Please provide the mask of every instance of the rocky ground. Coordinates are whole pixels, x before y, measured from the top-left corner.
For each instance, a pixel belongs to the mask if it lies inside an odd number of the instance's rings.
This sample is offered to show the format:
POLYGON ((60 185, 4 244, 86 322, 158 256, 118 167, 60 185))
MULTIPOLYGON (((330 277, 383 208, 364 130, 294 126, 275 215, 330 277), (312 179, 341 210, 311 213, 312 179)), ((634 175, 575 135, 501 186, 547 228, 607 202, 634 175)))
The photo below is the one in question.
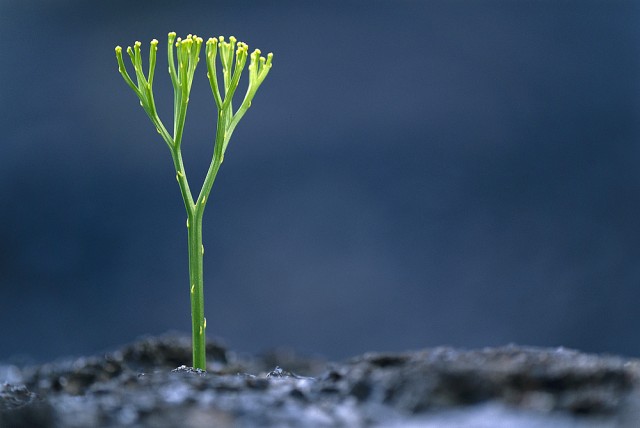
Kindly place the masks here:
POLYGON ((532 428, 545 427, 570 428, 640 427, 640 361, 613 357, 590 355, 564 349, 539 349, 513 346, 466 351, 444 348, 402 353, 370 353, 339 363, 330 363, 277 352, 259 357, 241 357, 214 343, 208 345, 208 372, 203 372, 180 366, 191 359, 189 338, 168 336, 142 340, 103 356, 63 361, 30 367, 0 366, 0 428, 27 427, 155 427, 361 427, 532 428))

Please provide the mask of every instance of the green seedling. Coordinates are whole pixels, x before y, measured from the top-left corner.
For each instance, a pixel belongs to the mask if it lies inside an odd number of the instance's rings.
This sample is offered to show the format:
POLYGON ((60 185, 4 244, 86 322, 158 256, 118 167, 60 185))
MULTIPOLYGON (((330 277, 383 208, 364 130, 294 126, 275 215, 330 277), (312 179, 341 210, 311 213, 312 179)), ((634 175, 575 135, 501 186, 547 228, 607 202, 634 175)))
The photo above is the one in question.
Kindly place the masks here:
POLYGON ((117 46, 115 50, 120 74, 139 98, 140 104, 169 148, 187 215, 188 243, 193 352, 193 368, 206 369, 206 319, 204 315, 203 282, 203 262, 204 248, 202 240, 202 219, 212 186, 222 163, 230 139, 238 123, 248 110, 257 91, 271 69, 273 56, 270 52, 265 59, 257 48, 249 56, 247 44, 238 41, 232 35, 227 42, 223 37, 209 39, 206 43, 207 74, 217 109, 217 125, 212 160, 198 197, 194 201, 182 160, 181 146, 186 115, 193 78, 199 59, 203 39, 194 35, 188 35, 185 39, 177 38, 175 33, 168 33, 168 68, 174 92, 173 132, 169 133, 158 115, 153 94, 153 86, 158 40, 150 41, 149 66, 147 75, 143 71, 140 44, 137 40, 133 48, 128 47, 126 51, 135 70, 135 84, 129 75, 124 64, 121 47, 117 46), (249 76, 248 88, 242 102, 234 113, 232 100, 247 60, 249 76), (219 55, 223 85, 218 84, 216 60, 219 55))

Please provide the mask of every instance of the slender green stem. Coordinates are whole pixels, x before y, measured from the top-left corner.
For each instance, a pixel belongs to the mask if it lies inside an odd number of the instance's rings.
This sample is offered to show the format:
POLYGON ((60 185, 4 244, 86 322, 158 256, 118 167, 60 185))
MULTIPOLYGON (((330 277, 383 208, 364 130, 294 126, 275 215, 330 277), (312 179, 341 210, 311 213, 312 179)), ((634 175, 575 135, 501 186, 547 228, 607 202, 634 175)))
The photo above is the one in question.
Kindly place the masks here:
POLYGON ((192 341, 193 363, 194 368, 206 369, 206 320, 204 316, 203 271, 203 256, 204 250, 202 238, 202 214, 198 215, 197 211, 189 214, 187 223, 188 233, 189 263, 190 289, 190 293, 192 321, 192 341))

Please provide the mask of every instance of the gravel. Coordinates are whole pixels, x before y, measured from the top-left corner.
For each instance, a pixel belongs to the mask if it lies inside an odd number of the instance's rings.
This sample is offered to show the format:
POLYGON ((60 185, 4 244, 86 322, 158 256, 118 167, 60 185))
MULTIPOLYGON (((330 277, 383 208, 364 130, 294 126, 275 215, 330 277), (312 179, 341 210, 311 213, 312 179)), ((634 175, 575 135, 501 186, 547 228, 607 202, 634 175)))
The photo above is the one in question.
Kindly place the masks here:
POLYGON ((562 348, 548 349, 513 346, 475 350, 461 350, 444 347, 403 353, 370 353, 337 363, 301 357, 289 352, 274 352, 259 356, 238 355, 216 343, 208 343, 208 372, 184 366, 190 359, 190 342, 188 337, 163 336, 146 338, 104 355, 59 361, 35 366, 21 367, 0 364, 0 428, 171 427, 364 427, 539 428, 544 427, 627 428, 640 427, 640 361, 612 356, 590 355, 562 348))

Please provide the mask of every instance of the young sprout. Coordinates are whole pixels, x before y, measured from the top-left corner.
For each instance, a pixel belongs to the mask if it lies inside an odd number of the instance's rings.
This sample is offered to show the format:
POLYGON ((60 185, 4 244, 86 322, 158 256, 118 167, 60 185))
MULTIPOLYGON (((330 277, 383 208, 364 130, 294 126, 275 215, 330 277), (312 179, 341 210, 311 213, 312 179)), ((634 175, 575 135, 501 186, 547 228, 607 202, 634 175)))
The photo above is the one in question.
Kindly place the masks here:
POLYGON ((231 137, 238 123, 250 106, 256 92, 271 69, 273 56, 270 52, 265 59, 257 49, 248 55, 248 45, 231 36, 227 42, 223 37, 207 39, 206 47, 207 74, 218 112, 216 133, 213 157, 198 197, 194 201, 183 165, 181 145, 190 92, 202 45, 204 39, 191 34, 184 38, 176 38, 176 33, 168 33, 168 69, 174 91, 173 130, 170 134, 157 114, 153 93, 153 85, 158 41, 154 39, 150 43, 148 73, 144 73, 142 64, 141 43, 137 41, 126 50, 135 71, 135 81, 130 77, 123 60, 122 49, 119 45, 115 49, 119 72, 140 100, 140 104, 169 148, 187 215, 190 290, 194 368, 206 369, 206 319, 204 315, 203 284, 203 263, 204 247, 202 241, 202 222, 205 206, 231 137), (249 84, 242 102, 234 112, 232 100, 237 88, 248 58, 249 84), (219 56, 222 69, 222 85, 217 81, 216 56, 219 56))

